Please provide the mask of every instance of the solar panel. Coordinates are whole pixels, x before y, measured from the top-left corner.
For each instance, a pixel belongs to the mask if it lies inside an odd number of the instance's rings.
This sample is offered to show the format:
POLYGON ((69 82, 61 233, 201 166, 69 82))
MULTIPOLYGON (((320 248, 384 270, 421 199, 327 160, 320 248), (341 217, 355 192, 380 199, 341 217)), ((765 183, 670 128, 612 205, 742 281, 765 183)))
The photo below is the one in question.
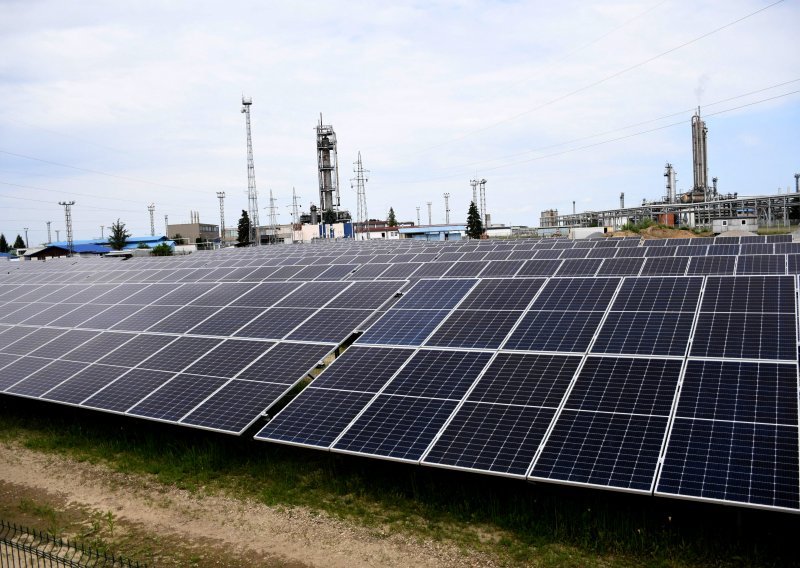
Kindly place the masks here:
POLYGON ((445 347, 478 348, 498 348, 521 315, 522 311, 478 310, 455 310, 442 324, 436 332, 427 341, 425 345, 445 347))
POLYGON ((283 385, 234 379, 225 385, 182 419, 180 423, 226 432, 238 433, 242 432, 258 419, 259 415, 278 400, 287 391, 288 387, 283 385))
POLYGON ((786 257, 783 255, 752 255, 748 256, 739 256, 737 260, 736 270, 736 274, 750 275, 751 274, 786 274, 786 257))
MULTIPOLYGON (((156 370, 171 371, 180 371, 221 344, 221 340, 216 339, 181 337, 147 358, 147 353, 139 354, 140 361, 144 358, 139 367, 156 370)), ((107 362, 104 357, 103 363, 114 363, 114 353, 107 362)), ((132 346, 133 342, 124 347, 132 346)))
POLYGON ((356 330, 361 328, 360 324, 372 314, 374 310, 344 309, 331 309, 327 308, 320 310, 309 320, 302 324, 289 335, 286 339, 295 340, 340 343, 348 337, 356 330))
POLYGON ((332 346, 300 343, 279 343, 250 365, 239 374, 237 378, 252 381, 290 385, 303 377, 332 350, 332 346))
POLYGON ((173 333, 185 333, 217 312, 218 308, 214 307, 192 306, 186 306, 176 311, 148 328, 146 330, 152 332, 173 333))
POLYGON ((637 275, 640 271, 644 263, 644 259, 640 258, 622 257, 624 258, 612 258, 606 259, 598 270, 597 276, 633 275, 637 275))
POLYGON ((545 282, 544 279, 490 279, 480 281, 458 307, 461 309, 508 310, 520 310, 525 309, 545 282))
POLYGON ((160 387, 128 411, 128 413, 147 418, 169 421, 177 421, 193 409, 206 398, 226 383, 226 379, 186 374, 178 374, 160 387))
POLYGON ((90 396, 122 375, 127 369, 108 365, 89 365, 75 375, 40 396, 44 399, 77 405, 90 396))
POLYGON ((682 365, 682 360, 589 357, 577 377, 574 388, 565 401, 564 409, 557 418, 531 473, 532 478, 646 492, 652 491, 662 444, 668 425, 670 412, 682 365))
POLYGON ((175 373, 143 369, 133 369, 82 402, 82 406, 123 413, 173 377, 175 373))
POLYGON ((604 311, 608 305, 620 281, 620 278, 572 278, 568 279, 552 279, 548 281, 530 309, 539 310, 552 310, 556 309, 571 310, 597 310, 604 311))
POLYGON ((603 261, 602 259, 567 259, 564 260, 556 273, 557 276, 591 276, 595 274, 603 261))
POLYGON ((456 280, 420 280, 394 305, 392 309, 434 309, 441 310, 453 308, 462 298, 478 281, 473 279, 460 279, 456 280))
POLYGON ((225 307, 215 312, 208 318, 194 326, 188 329, 186 333, 193 335, 202 335, 225 336, 233 335, 236 331, 244 326, 260 314, 263 310, 244 307, 225 307))
POLYGON ((86 367, 86 364, 75 362, 55 360, 48 365, 33 373, 5 390, 7 392, 32 397, 37 397, 54 387, 86 367))
POLYGON ((687 275, 730 275, 734 274, 737 256, 704 256, 702 257, 691 257, 687 270, 687 275))
POLYGON ((525 314, 517 327, 510 336, 502 348, 510 350, 535 351, 576 352, 585 352, 603 317, 603 312, 531 311, 525 314))
POLYGON ((0 375, 0 391, 4 391, 10 387, 23 380, 52 362, 50 359, 29 357, 20 357, 15 361, 6 364, 0 375))
POLYGON ((230 339, 225 341, 212 351, 197 360, 185 370, 187 373, 214 376, 226 378, 232 378, 275 344, 271 342, 236 340, 230 339))
POLYGON ((695 313, 667 312, 610 312, 600 330, 596 341, 592 348, 592 353, 608 353, 640 355, 683 356, 686 352, 695 313))
POLYGON ((285 308, 274 307, 264 312, 255 319, 234 334, 236 337, 246 337, 266 339, 281 339, 290 333, 301 324, 315 313, 317 309, 285 308))
POLYGON ((689 261, 688 257, 662 257, 660 258, 647 258, 640 274, 643 275, 682 275, 686 273, 686 269, 689 261))
POLYGON ((552 276, 558 269, 563 261, 561 260, 528 260, 517 273, 516 276, 552 276))
POLYGON ((691 351, 691 356, 702 357, 712 357, 792 360, 797 358, 796 316, 793 312, 789 314, 769 313, 725 313, 701 314, 698 320, 691 351))

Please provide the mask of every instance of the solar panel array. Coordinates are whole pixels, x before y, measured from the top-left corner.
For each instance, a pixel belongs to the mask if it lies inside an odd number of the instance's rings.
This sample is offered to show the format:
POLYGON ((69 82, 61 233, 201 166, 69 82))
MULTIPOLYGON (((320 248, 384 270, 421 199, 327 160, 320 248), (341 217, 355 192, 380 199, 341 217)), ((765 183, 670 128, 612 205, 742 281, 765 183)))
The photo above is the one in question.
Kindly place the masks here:
POLYGON ((432 243, 413 241, 342 243, 219 251, 182 258, 14 264, 0 279, 0 392, 240 434, 357 329, 365 333, 256 434, 257 439, 380 458, 534 480, 784 510, 799 511, 797 274, 800 270, 800 246, 783 236, 643 241, 637 239, 486 241, 432 243))

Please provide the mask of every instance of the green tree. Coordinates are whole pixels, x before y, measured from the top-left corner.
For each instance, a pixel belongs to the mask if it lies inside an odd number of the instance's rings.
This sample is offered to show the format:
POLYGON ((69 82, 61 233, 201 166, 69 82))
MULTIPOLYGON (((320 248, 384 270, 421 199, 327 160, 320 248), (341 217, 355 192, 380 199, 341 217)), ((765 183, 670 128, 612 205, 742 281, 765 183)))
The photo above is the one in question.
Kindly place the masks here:
POLYGON ((165 243, 162 243, 152 248, 150 252, 151 256, 173 256, 173 251, 169 244, 165 243))
POLYGON ((392 207, 391 206, 388 213, 387 226, 390 227, 397 227, 397 222, 395 213, 392 207))
POLYGON ((8 253, 9 249, 9 246, 5 237, 4 234, 0 234, 0 253, 8 253))
POLYGON ((183 242, 184 237, 179 233, 176 233, 172 238, 173 242, 174 240, 177 245, 188 244, 183 242))
POLYGON ((25 247, 25 243, 22 237, 18 234, 12 248, 17 249, 24 249, 25 247))
POLYGON ((480 239, 483 232, 483 226, 476 204, 471 202, 468 213, 467 222, 467 234, 469 238, 476 239, 480 239))
POLYGON ((151 247, 144 242, 139 242, 137 246, 138 249, 148 249, 151 247))
POLYGON ((125 228, 125 224, 120 222, 119 217, 116 222, 111 224, 110 231, 110 235, 108 239, 109 244, 113 250, 122 250, 125 246, 130 235, 125 228))
POLYGON ((250 232, 251 228, 250 221, 247 211, 243 210, 238 223, 237 240, 237 247, 242 247, 250 245, 250 232))

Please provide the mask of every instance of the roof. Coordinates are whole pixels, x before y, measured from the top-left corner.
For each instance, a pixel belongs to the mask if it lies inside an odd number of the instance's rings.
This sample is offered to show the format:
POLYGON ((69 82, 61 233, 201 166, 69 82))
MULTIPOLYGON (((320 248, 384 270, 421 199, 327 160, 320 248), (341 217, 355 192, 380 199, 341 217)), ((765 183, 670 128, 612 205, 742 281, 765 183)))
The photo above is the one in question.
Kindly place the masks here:
POLYGON ((78 253, 88 253, 105 254, 111 251, 110 247, 93 244, 74 244, 73 247, 73 252, 78 253))
POLYGON ((397 228, 401 234, 425 233, 427 234, 450 232, 462 232, 466 231, 466 225, 428 225, 426 226, 404 227, 397 228))

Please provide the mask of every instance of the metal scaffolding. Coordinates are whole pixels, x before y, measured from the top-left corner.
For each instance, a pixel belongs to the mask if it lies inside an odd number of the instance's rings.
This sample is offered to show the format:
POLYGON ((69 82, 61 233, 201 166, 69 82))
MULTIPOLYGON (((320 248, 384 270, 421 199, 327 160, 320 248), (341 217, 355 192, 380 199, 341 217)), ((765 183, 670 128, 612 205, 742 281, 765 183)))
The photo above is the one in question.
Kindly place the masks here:
POLYGON ((250 223, 250 242, 256 246, 260 245, 259 215, 257 194, 255 178, 251 131, 250 112, 250 108, 252 105, 252 99, 243 97, 241 112, 245 114, 246 118, 247 152, 248 192, 248 212, 250 223))

